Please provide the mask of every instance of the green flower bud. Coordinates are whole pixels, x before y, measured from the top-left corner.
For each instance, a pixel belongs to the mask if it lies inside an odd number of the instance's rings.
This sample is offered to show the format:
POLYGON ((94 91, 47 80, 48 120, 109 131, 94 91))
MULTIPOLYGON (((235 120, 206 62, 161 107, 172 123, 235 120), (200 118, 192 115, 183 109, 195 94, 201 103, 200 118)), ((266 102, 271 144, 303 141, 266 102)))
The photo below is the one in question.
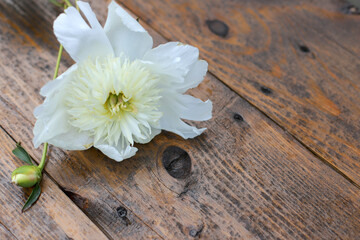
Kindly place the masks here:
POLYGON ((13 171, 12 176, 12 182, 19 186, 24 187, 31 187, 35 185, 38 181, 40 181, 42 175, 40 169, 36 166, 26 165, 18 168, 13 171))

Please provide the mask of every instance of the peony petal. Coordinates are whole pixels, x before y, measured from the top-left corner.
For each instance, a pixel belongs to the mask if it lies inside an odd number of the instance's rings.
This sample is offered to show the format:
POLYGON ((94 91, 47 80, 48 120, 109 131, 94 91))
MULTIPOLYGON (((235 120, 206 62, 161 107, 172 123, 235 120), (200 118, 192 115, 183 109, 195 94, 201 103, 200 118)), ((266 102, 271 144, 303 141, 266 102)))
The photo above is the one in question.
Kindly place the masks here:
POLYGON ((193 138, 199 135, 204 131, 206 130, 206 128, 196 129, 198 128, 189 125, 185 123, 180 119, 173 114, 175 113, 170 110, 168 110, 164 115, 162 119, 160 120, 161 128, 167 131, 169 131, 177 134, 183 137, 184 139, 193 138))
POLYGON ((181 95, 177 97, 183 106, 183 108, 182 109, 178 109, 179 115, 180 113, 180 118, 185 119, 197 121, 203 121, 208 120, 212 118, 212 101, 208 100, 204 102, 199 99, 196 98, 189 95, 181 95))
POLYGON ((149 70, 158 75, 161 80, 161 87, 167 90, 161 93, 160 110, 164 114, 160 121, 160 127, 165 130, 173 132, 185 138, 192 138, 201 134, 206 128, 198 129, 183 122, 180 118, 185 119, 201 121, 211 119, 212 104, 211 101, 204 102, 188 95, 180 95, 190 88, 196 87, 203 79, 207 70, 207 62, 202 60, 198 60, 199 53, 198 49, 189 45, 185 45, 177 42, 170 42, 159 46, 146 53, 143 59, 143 63, 149 70))
POLYGON ((114 50, 116 56, 121 56, 122 53, 126 55, 131 60, 139 59, 143 57, 144 54, 152 48, 153 42, 152 38, 142 26, 123 9, 119 5, 113 1, 109 4, 108 9, 108 17, 105 24, 104 29, 111 43, 114 50))
POLYGON ((187 75, 192 68, 192 66, 198 59, 199 54, 199 50, 192 46, 176 42, 170 42, 168 43, 159 45, 159 46, 147 52, 142 60, 147 64, 149 69, 153 72, 164 76, 165 79, 171 84, 184 84, 184 80, 187 75))
POLYGON ((68 75, 72 74, 77 68, 77 64, 74 64, 62 74, 58 77, 55 79, 48 82, 41 88, 40 93, 42 96, 46 97, 53 94, 57 91, 61 91, 61 89, 67 81, 71 79, 71 76, 68 75))
POLYGON ((158 128, 151 127, 151 132, 147 131, 147 129, 143 129, 143 131, 142 132, 147 134, 145 138, 144 139, 136 137, 134 137, 135 142, 138 143, 144 144, 148 143, 157 135, 161 133, 161 129, 156 129, 158 128))
POLYGON ((82 61, 90 57, 94 57, 111 55, 114 53, 110 42, 101 26, 97 20, 88 3, 79 1, 78 4, 91 26, 90 28, 78 11, 74 7, 70 7, 54 21, 54 32, 59 42, 63 45, 65 49, 76 62, 82 61))
POLYGON ((58 135, 47 141, 50 144, 63 149, 66 150, 85 150, 91 147, 92 147, 94 141, 93 137, 91 137, 85 132, 80 132, 76 129, 74 127, 70 127, 67 131, 66 133, 58 135))
POLYGON ((102 28, 99 22, 96 17, 95 13, 92 10, 89 4, 90 3, 79 1, 77 3, 80 9, 83 13, 87 19, 91 27, 95 29, 100 29, 102 28))
MULTIPOLYGON (((186 139, 189 138, 193 138, 201 134, 207 128, 198 129, 189 125, 185 123, 180 119, 182 114, 186 115, 188 108, 179 102, 180 98, 180 94, 174 93, 169 92, 168 94, 164 95, 161 100, 161 104, 160 109, 163 113, 163 117, 160 120, 160 125, 162 129, 175 133, 181 136, 186 139)), ((207 117, 208 113, 203 116, 207 117)), ((197 117, 192 118, 199 118, 199 116, 195 116, 197 117)), ((211 110, 210 113, 211 115, 211 110)))
POLYGON ((106 144, 101 143, 93 145, 98 149, 104 154, 110 158, 113 159, 118 162, 131 157, 135 155, 138 149, 134 147, 130 146, 130 144, 126 141, 128 143, 124 144, 124 140, 121 140, 118 144, 117 146, 113 146, 106 144))
POLYGON ((36 148, 42 143, 46 142, 56 136, 63 134, 67 132, 69 128, 67 121, 68 116, 66 112, 66 109, 63 103, 63 100, 66 94, 63 90, 63 86, 71 79, 75 69, 76 69, 76 64, 56 79, 47 83, 41 90, 42 95, 47 97, 46 98, 43 104, 39 106, 34 110, 34 114, 37 119, 33 132, 34 134, 33 143, 36 148))
POLYGON ((63 89, 65 84, 72 79, 72 75, 77 68, 77 65, 75 64, 56 79, 47 83, 40 91, 43 96, 47 96, 43 104, 39 106, 34 110, 34 114, 37 119, 33 132, 34 136, 33 143, 36 148, 42 143, 47 142, 55 146, 60 147, 66 150, 83 150, 91 147, 93 140, 88 134, 84 132, 80 133, 73 127, 68 124, 68 115, 65 107, 63 103, 63 100, 66 94, 63 89))
POLYGON ((208 68, 208 64, 206 61, 202 60, 197 60, 191 67, 189 72, 188 73, 185 77, 184 82, 183 84, 179 84, 175 86, 178 92, 180 93, 184 93, 189 89, 197 87, 203 80, 208 68))
POLYGON ((34 114, 37 118, 33 131, 34 136, 33 141, 35 148, 39 147, 42 143, 46 142, 50 139, 59 135, 63 134, 67 132, 69 128, 67 122, 67 116, 66 109, 62 106, 60 94, 59 94, 54 96, 54 97, 50 99, 46 99, 44 103, 35 109, 34 114), (54 108, 57 111, 53 111, 54 108))

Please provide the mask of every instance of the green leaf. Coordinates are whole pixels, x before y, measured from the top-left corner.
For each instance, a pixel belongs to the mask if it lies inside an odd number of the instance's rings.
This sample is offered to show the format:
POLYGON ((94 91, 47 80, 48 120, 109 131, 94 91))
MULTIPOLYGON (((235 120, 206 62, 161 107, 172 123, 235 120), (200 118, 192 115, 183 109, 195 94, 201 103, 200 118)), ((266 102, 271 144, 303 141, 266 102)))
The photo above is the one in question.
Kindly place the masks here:
POLYGON ((49 2, 50 2, 56 6, 61 7, 63 7, 63 5, 55 0, 49 0, 49 2))
POLYGON ((41 193, 41 190, 40 183, 37 183, 33 189, 29 197, 24 205, 22 209, 22 212, 24 212, 28 209, 36 202, 39 197, 41 193))
POLYGON ((19 144, 21 143, 17 143, 16 145, 17 147, 12 151, 15 156, 16 156, 23 161, 31 165, 33 165, 33 162, 32 164, 31 159, 29 155, 25 149, 19 144))

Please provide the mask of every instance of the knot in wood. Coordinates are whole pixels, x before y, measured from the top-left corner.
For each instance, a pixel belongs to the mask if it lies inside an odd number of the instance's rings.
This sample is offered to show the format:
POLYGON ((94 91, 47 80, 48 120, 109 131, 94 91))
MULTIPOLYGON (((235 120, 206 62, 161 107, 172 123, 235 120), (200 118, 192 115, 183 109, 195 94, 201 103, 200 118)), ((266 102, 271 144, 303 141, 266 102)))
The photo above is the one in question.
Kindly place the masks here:
POLYGON ((237 113, 236 112, 233 116, 234 119, 238 121, 244 121, 243 117, 239 114, 237 113))
POLYGON ((310 50, 306 45, 299 45, 299 49, 303 52, 307 53, 311 51, 310 50))
POLYGON ((270 95, 272 92, 273 91, 269 88, 262 86, 260 88, 261 92, 265 94, 266 95, 270 95))
POLYGON ((211 32, 212 32, 217 35, 221 37, 226 37, 229 31, 229 27, 223 22, 219 20, 207 20, 206 23, 211 32))
POLYGON ((191 169, 191 159, 188 153, 184 150, 178 147, 174 146, 170 146, 165 149, 165 150, 163 154, 162 161, 164 167, 169 174, 173 177, 179 179, 184 179, 190 175, 191 169))

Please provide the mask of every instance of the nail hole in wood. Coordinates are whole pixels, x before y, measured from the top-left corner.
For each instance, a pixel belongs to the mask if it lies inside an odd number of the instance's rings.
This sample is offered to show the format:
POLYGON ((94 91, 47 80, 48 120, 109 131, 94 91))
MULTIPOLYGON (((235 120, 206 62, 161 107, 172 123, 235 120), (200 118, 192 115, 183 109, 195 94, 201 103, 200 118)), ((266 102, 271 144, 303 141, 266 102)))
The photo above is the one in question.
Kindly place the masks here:
POLYGON ((190 236, 195 238, 196 237, 200 236, 200 235, 204 228, 203 224, 199 229, 191 229, 189 232, 189 234, 190 236))
POLYGON ((301 51, 306 53, 310 52, 310 50, 306 45, 299 45, 300 52, 301 51))
POLYGON ((127 214, 127 209, 125 207, 121 206, 116 209, 116 210, 119 217, 123 220, 125 225, 128 226, 132 224, 130 220, 128 219, 127 214))
POLYGON ((211 32, 212 32, 217 35, 221 37, 226 37, 229 31, 229 27, 223 22, 219 20, 207 20, 206 23, 211 32))
POLYGON ((191 159, 188 153, 182 149, 178 147, 174 146, 170 146, 165 149, 165 150, 162 157, 162 162, 164 167, 169 174, 173 177, 179 179, 184 179, 188 177, 190 175, 191 171, 191 159))
POLYGON ((273 91, 269 88, 262 86, 260 88, 261 92, 265 94, 266 95, 270 95, 272 92, 273 91))
POLYGON ((197 235, 197 231, 194 229, 193 229, 189 231, 189 235, 192 237, 196 237, 197 235))
POLYGON ((235 113, 233 117, 236 121, 244 121, 243 117, 239 114, 237 113, 235 113))
POLYGON ((121 206, 116 209, 116 210, 118 214, 119 217, 121 218, 125 218, 127 216, 127 212, 126 208, 125 208, 121 206))

